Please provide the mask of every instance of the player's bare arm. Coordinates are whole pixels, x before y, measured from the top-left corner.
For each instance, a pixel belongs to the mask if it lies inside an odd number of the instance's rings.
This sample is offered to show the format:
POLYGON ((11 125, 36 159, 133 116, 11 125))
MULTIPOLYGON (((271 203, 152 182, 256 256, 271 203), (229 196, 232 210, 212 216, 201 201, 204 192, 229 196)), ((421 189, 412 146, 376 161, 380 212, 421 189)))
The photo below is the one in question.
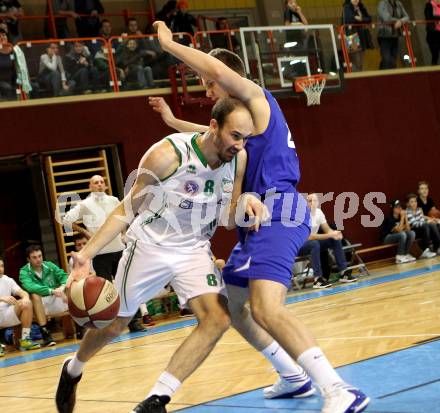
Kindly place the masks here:
POLYGON ((180 132, 206 132, 210 126, 202 125, 186 121, 176 118, 172 112, 169 106, 162 97, 149 97, 148 100, 149 105, 153 108, 153 110, 161 115, 162 119, 167 126, 180 132))
POLYGON ((163 21, 155 21, 154 26, 157 31, 160 43, 162 48, 187 64, 207 80, 215 81, 230 95, 247 103, 253 116, 256 127, 256 132, 261 133, 266 129, 270 118, 270 108, 263 91, 260 87, 253 82, 239 75, 217 59, 205 53, 195 49, 181 45, 173 40, 172 33, 163 21))
POLYGON ((262 222, 266 221, 270 216, 268 209, 258 198, 251 194, 243 194, 242 191, 243 181, 246 169, 247 161, 247 154, 244 149, 237 154, 237 170, 229 209, 226 207, 227 219, 222 219, 222 224, 229 230, 230 230, 236 227, 238 222, 242 221, 245 213, 254 221, 253 225, 248 228, 257 232, 262 222))
POLYGON ((148 192, 144 190, 149 186, 157 185, 157 179, 161 180, 169 176, 178 168, 179 162, 178 156, 175 151, 171 143, 167 141, 161 141, 150 148, 142 158, 139 165, 136 181, 128 194, 118 205, 107 218, 105 222, 100 228, 92 237, 82 251, 77 254, 73 253, 74 264, 72 273, 68 280, 67 287, 69 287, 72 281, 76 281, 89 276, 90 260, 104 247, 121 232, 125 231, 127 227, 135 217, 135 215, 148 192))

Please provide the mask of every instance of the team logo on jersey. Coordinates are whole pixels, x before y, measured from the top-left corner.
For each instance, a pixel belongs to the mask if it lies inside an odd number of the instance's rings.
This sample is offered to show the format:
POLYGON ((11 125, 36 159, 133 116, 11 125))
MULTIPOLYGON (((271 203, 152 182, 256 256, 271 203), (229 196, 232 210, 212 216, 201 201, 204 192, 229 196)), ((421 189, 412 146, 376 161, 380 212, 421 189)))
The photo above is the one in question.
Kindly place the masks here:
POLYGON ((194 208, 193 207, 193 202, 187 199, 185 199, 180 202, 179 207, 186 210, 194 208))
POLYGON ((222 186, 222 191, 225 193, 232 193, 233 191, 233 181, 227 178, 223 178, 221 188, 222 186))
POLYGON ((190 166, 189 164, 186 171, 188 172, 186 173, 195 174, 197 173, 196 167, 194 165, 190 164, 190 166))
POLYGON ((190 194, 192 195, 196 194, 199 190, 199 186, 196 182, 192 181, 187 181, 184 186, 185 191, 190 194))

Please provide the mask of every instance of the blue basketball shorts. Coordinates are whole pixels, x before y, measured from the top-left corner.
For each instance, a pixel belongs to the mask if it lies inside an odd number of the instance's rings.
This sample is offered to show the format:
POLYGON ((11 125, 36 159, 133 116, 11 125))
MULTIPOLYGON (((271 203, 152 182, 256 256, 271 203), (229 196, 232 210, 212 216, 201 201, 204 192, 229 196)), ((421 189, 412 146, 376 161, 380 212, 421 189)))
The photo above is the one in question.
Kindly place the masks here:
POLYGON ((249 280, 271 280, 282 284, 289 288, 291 285, 291 277, 293 265, 299 250, 307 240, 310 234, 310 227, 308 221, 302 223, 294 227, 287 227, 280 221, 272 221, 270 226, 261 226, 258 232, 249 231, 244 239, 235 246, 223 270, 223 278, 226 284, 234 285, 245 288, 248 287, 249 280))

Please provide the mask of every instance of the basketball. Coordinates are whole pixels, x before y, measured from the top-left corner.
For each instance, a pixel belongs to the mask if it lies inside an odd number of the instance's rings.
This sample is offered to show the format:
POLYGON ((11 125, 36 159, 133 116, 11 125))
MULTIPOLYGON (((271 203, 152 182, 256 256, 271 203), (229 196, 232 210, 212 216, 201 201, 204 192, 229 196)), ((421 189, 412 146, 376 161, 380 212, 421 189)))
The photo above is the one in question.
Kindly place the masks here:
POLYGON ((116 317, 118 313, 120 304, 120 299, 118 293, 112 283, 100 277, 95 276, 80 280, 77 282, 73 282, 68 297, 68 305, 70 313, 76 323, 87 328, 95 328, 99 329, 104 328, 110 324, 116 317))

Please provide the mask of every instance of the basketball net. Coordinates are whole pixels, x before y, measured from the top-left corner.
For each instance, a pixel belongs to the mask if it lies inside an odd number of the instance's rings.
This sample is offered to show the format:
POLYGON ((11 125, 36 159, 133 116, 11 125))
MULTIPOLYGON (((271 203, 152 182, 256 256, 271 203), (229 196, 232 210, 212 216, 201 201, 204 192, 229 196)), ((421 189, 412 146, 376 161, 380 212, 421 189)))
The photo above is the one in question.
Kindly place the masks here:
POLYGON ((327 76, 322 74, 317 74, 319 75, 306 76, 295 79, 295 89, 298 93, 303 92, 306 94, 307 100, 307 106, 320 105, 320 101, 321 95, 326 83, 327 76))

